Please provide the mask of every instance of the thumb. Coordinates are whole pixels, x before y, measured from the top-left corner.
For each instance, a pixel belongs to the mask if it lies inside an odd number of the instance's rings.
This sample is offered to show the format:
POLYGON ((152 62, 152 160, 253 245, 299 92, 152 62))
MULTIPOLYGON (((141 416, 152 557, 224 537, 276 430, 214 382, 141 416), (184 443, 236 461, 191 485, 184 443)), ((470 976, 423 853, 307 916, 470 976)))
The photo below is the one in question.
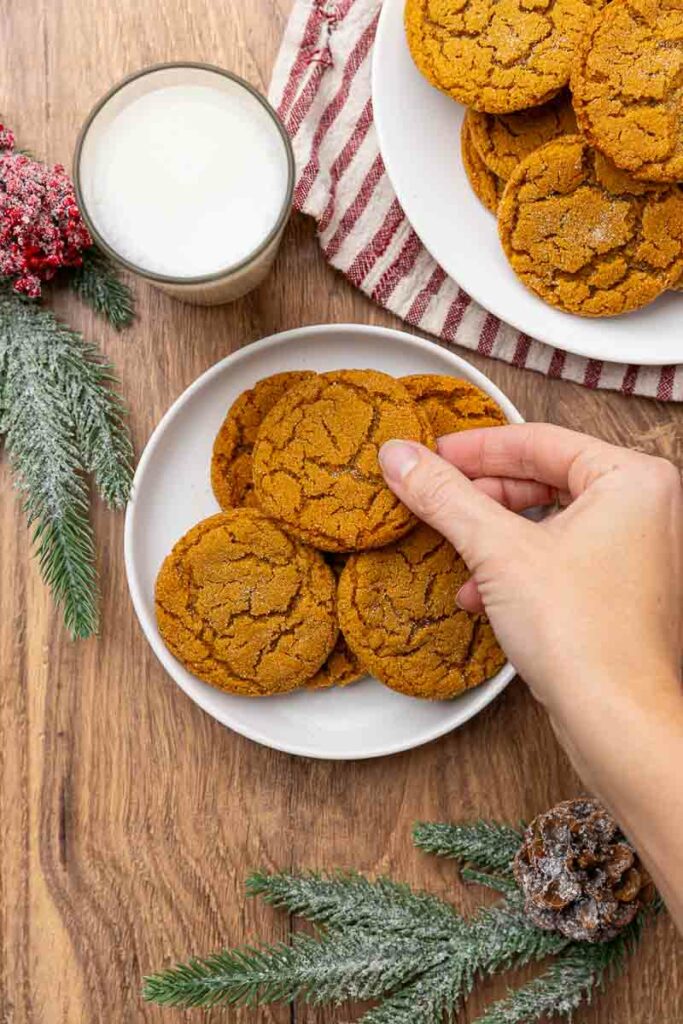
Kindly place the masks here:
POLYGON ((487 559, 510 549, 512 538, 517 530, 523 529, 521 520, 480 490, 455 467, 423 446, 411 441, 389 440, 381 447, 379 453, 380 465, 387 484, 402 502, 422 520, 430 525, 450 541, 473 572, 487 559))

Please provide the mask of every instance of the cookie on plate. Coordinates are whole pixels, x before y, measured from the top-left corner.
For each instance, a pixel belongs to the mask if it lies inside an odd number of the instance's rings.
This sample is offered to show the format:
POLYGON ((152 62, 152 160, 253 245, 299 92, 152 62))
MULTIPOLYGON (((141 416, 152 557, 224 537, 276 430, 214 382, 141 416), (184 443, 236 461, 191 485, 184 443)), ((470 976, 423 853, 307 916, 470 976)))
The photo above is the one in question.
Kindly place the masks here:
POLYGON ((545 104, 509 114, 489 114, 469 109, 465 116, 473 143, 481 159, 491 172, 499 178, 507 180, 525 157, 541 146, 563 135, 577 133, 576 120, 568 90, 564 90, 545 104))
POLYGON ((586 36, 572 74, 573 101, 580 129, 592 144, 619 166, 639 179, 660 182, 683 181, 683 0, 613 0, 595 20, 586 36))
POLYGON ((506 662, 487 619, 458 609, 455 602, 457 593, 470 575, 463 561, 444 538, 426 525, 421 525, 407 536, 387 548, 351 556, 341 577, 338 595, 340 623, 349 644, 372 674, 392 689, 410 696, 435 700, 452 698, 492 677, 506 662))
POLYGON ((485 164, 475 146, 466 117, 461 128, 461 152, 463 164, 468 180, 473 191, 481 203, 491 212, 495 215, 504 189, 504 181, 491 171, 489 167, 485 164))
POLYGON ((491 113, 508 113, 544 103, 568 83, 571 65, 580 42, 595 12, 601 8, 605 0, 474 0, 406 0, 405 15, 407 42, 416 66, 432 84, 466 106, 491 113))
POLYGON ((501 409, 488 394, 467 380, 443 375, 424 374, 400 378, 402 382, 417 405, 425 412, 436 437, 465 430, 504 425, 508 422, 501 409))
POLYGON ((303 685, 321 668, 337 641, 336 588, 334 576, 322 555, 290 536, 277 524, 255 509, 237 509, 202 520, 177 542, 163 564, 156 580, 155 601, 158 630, 171 653, 195 676, 223 690, 249 697, 286 692, 303 685))
MULTIPOLYGON (((326 689, 337 686, 344 687, 362 678, 367 673, 360 661, 348 645, 340 628, 335 647, 321 668, 306 685, 309 690, 326 689)), ((326 559, 338 582, 347 560, 347 556, 340 554, 327 555, 326 559)))
POLYGON ((213 492, 221 508, 225 510, 242 506, 253 507, 255 503, 253 497, 252 461, 251 454, 258 430, 263 419, 290 387, 314 375, 311 371, 289 371, 273 375, 259 381, 250 389, 239 395, 229 410, 214 441, 211 464, 211 481, 213 492))
POLYGON ((613 316, 643 307, 672 286, 683 274, 683 191, 676 185, 658 187, 636 181, 595 150, 580 136, 566 136, 538 149, 523 162, 508 181, 499 209, 499 233, 507 257, 521 281, 549 304, 581 316, 613 316))
POLYGON ((385 484, 378 462, 379 447, 390 438, 414 440, 435 448, 435 438, 426 420, 402 384, 390 376, 374 370, 339 370, 318 375, 291 388, 263 421, 253 451, 253 468, 256 499, 259 507, 309 543, 324 551, 348 551, 384 546, 409 531, 417 520, 385 484))

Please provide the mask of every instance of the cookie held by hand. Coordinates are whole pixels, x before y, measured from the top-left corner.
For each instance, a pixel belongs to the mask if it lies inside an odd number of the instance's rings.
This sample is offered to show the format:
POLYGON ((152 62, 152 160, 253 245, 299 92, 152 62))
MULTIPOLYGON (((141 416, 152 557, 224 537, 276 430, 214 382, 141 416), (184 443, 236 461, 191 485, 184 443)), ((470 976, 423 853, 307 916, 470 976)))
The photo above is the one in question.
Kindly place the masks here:
POLYGON ((341 370, 318 375, 288 391, 263 422, 253 452, 254 491, 259 507, 307 542, 324 551, 346 551, 380 547, 404 535, 417 524, 415 518, 386 485, 377 459, 380 446, 391 438, 414 440, 433 448, 436 442, 426 419, 398 380, 376 370, 341 370))

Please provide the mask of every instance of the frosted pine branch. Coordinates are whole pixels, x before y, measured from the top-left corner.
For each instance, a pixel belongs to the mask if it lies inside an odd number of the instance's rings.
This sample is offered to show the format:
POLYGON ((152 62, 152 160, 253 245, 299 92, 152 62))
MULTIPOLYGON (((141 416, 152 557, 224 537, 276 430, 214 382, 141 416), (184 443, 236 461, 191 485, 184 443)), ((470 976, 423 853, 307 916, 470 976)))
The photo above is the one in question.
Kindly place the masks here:
POLYGON ((70 287, 81 300, 92 308, 94 312, 106 318, 117 331, 129 326, 134 317, 134 303, 132 294, 128 286, 121 280, 118 270, 105 254, 93 247, 84 251, 82 265, 68 272, 68 282, 70 287))
POLYGON ((610 974, 622 967, 625 959, 636 943, 641 929, 641 921, 637 919, 623 934, 610 942, 596 945, 572 944, 552 964, 545 973, 492 1006, 475 1024, 530 1024, 552 1016, 570 1018, 574 1011, 591 1000, 593 993, 599 989, 610 974))
POLYGON ((510 865, 523 839, 522 833, 513 827, 495 822, 479 821, 467 824, 419 823, 413 829, 413 839, 416 846, 426 852, 458 860, 462 863, 471 864, 485 871, 511 873, 510 865))
POLYGON ((315 936, 295 936, 289 944, 223 951, 215 956, 177 966, 145 980, 144 997, 154 1002, 185 1007, 229 1004, 253 1005, 301 998, 312 1003, 338 1002, 345 999, 384 999, 361 1019, 363 1024, 437 1024, 445 1010, 453 1013, 470 992, 478 976, 541 959, 565 948, 568 940, 556 934, 538 930, 524 915, 520 907, 507 904, 483 910, 467 922, 445 902, 384 879, 373 882, 356 875, 340 874, 332 875, 254 875, 249 881, 249 892, 263 896, 270 903, 298 912, 324 929, 315 936))
POLYGON ((356 873, 317 874, 313 872, 299 875, 255 873, 247 881, 247 892, 251 895, 259 895, 268 903, 331 929, 358 928, 395 934, 418 935, 425 940, 440 940, 460 933, 464 925, 463 920, 452 907, 431 894, 413 891, 410 887, 384 878, 372 881, 356 873))
POLYGON ((100 358, 95 348, 37 303, 24 300, 6 284, 0 284, 0 431, 6 435, 6 446, 36 545, 42 574, 64 612, 66 625, 75 637, 86 637, 97 630, 97 594, 93 536, 88 514, 88 487, 83 473, 91 471, 104 498, 113 507, 123 507, 130 491, 132 447, 124 421, 124 409, 114 389, 115 381, 110 367, 100 358))
POLYGON ((386 991, 406 983, 421 969, 419 965, 432 966, 445 956, 442 950, 427 958, 419 941, 395 936, 380 939, 362 932, 350 933, 344 932, 322 937, 296 935, 288 942, 256 949, 249 947, 223 951, 205 959, 197 959, 145 978, 143 997, 158 1004, 184 1007, 228 1005, 256 1006, 275 1002, 292 1002, 296 997, 313 1004, 340 1002, 347 998, 362 1000, 380 996, 386 991))
POLYGON ((1 427, 6 436, 6 446, 17 485, 24 497, 24 506, 33 535, 42 574, 57 602, 63 606, 65 623, 74 636, 85 637, 97 630, 97 592, 94 562, 94 540, 88 517, 88 494, 67 408, 60 389, 45 371, 45 366, 32 347, 12 339, 12 317, 0 298, 0 334, 6 339, 9 331, 1 427))

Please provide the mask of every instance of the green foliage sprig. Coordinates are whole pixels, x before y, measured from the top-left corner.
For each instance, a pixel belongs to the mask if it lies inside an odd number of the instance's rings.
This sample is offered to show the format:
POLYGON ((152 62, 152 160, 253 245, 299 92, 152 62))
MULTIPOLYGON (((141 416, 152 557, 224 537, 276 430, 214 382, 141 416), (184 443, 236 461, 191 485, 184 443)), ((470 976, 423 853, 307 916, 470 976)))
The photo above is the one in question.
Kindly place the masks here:
MULTIPOLYGON (((21 491, 43 577, 63 611, 66 626, 74 637, 87 637, 98 630, 98 596, 94 538, 89 516, 89 493, 86 474, 91 474, 104 501, 112 508, 123 508, 131 491, 133 451, 114 372, 97 348, 43 307, 39 300, 28 300, 17 294, 8 281, 0 281, 0 425, 17 487, 21 491)), ((118 330, 132 319, 132 297, 107 259, 94 250, 87 251, 82 268, 68 273, 72 288, 118 330)))
POLYGON ((143 998, 161 1005, 180 1007, 255 1006, 298 999, 316 1005, 352 999, 375 1000, 378 1004, 361 1016, 359 1024, 436 1024, 452 1020, 480 977, 555 957, 543 974, 491 1007, 476 1024, 529 1024, 551 1015, 568 1018, 620 966, 639 937, 641 921, 637 919, 619 938, 600 945, 574 943, 555 932, 539 930, 523 913, 523 899, 512 874, 511 862, 523 838, 520 831, 490 821, 463 825, 419 824, 413 836, 417 847, 458 860, 470 878, 503 893, 503 901, 466 919, 442 899, 384 878, 373 881, 351 873, 254 874, 247 880, 247 892, 308 921, 315 927, 314 935, 294 934, 289 942, 227 950, 172 967, 144 979, 143 998))
POLYGON ((98 315, 105 317, 116 330, 120 330, 130 325, 134 317, 134 302, 129 288, 123 283, 115 266, 102 252, 94 246, 84 252, 81 266, 68 271, 66 279, 71 290, 98 315))

